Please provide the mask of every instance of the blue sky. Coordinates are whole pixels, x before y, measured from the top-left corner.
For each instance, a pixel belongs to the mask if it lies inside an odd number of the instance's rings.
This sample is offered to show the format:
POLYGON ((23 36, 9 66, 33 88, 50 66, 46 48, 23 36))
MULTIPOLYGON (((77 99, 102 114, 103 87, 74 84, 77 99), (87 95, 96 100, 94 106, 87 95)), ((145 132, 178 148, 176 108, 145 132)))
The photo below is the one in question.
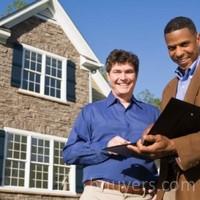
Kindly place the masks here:
MULTIPOLYGON (((138 80, 134 93, 137 95, 140 92, 147 89, 157 97, 161 98, 162 91, 167 82, 173 77, 176 66, 170 59, 164 42, 163 31, 165 25, 170 19, 176 16, 187 16, 193 19, 197 27, 198 31, 200 31, 200 16, 199 12, 200 4, 200 0, 168 0, 164 1, 156 0, 60 0, 60 2, 96 55, 103 64, 110 51, 116 48, 128 50, 138 54, 140 61, 140 68, 138 80)), ((0 14, 5 11, 6 6, 13 0, 1 0, 0 14)))

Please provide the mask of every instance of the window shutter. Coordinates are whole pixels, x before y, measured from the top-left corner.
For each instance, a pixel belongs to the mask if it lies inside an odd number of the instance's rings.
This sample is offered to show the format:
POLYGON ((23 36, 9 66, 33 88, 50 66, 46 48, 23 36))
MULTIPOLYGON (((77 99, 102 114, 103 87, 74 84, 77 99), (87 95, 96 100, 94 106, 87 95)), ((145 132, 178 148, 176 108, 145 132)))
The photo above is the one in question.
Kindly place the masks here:
POLYGON ((66 97, 67 101, 71 101, 74 102, 76 101, 75 88, 76 83, 75 78, 76 78, 75 75, 75 68, 76 66, 74 62, 70 60, 68 60, 67 63, 67 71, 66 69, 67 75, 66 74, 67 78, 67 82, 66 85, 67 83, 66 90, 67 88, 66 97))
POLYGON ((11 82, 11 86, 19 88, 20 87, 21 79, 22 63, 23 47, 21 44, 17 43, 16 43, 13 48, 13 52, 12 69, 11 82))
POLYGON ((78 193, 82 193, 83 191, 83 185, 82 181, 83 175, 83 167, 80 165, 76 165, 76 192, 78 193))
POLYGON ((2 185, 2 177, 3 169, 4 153, 5 139, 5 131, 1 129, 0 130, 0 185, 2 185))

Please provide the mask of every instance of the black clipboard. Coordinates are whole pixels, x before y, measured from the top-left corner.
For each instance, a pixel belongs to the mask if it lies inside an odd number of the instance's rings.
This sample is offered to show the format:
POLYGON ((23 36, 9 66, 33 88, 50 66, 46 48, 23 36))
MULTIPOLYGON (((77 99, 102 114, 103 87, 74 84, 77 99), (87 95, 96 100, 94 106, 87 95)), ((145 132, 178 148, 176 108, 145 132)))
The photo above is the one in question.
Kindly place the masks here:
POLYGON ((171 138, 175 138, 187 135, 195 132, 200 131, 200 107, 195 105, 175 98, 171 98, 167 105, 154 124, 149 133, 150 134, 161 134, 166 136, 171 139, 171 138))
POLYGON ((113 146, 111 147, 107 147, 103 149, 104 151, 114 153, 113 155, 117 154, 115 155, 119 156, 128 157, 133 157, 145 159, 152 159, 148 156, 150 155, 145 153, 139 154, 138 153, 131 150, 126 147, 129 145, 136 145, 136 143, 128 143, 130 144, 125 144, 113 146))
POLYGON ((132 143, 128 144, 125 144, 113 146, 104 148, 103 150, 107 151, 108 152, 114 153, 118 155, 124 156, 126 157, 133 156, 134 152, 130 151, 127 147, 127 145, 136 145, 136 143, 132 143))
MULTIPOLYGON (((171 98, 170 100, 163 111, 158 118, 151 129, 148 134, 161 134, 166 136, 171 139, 171 138, 175 138, 187 135, 195 132, 200 131, 200 107, 190 103, 176 99, 177 98, 171 98)), ((125 157, 133 156, 141 158, 148 158, 148 154, 138 154, 128 149, 127 147, 128 143, 123 145, 119 145, 105 148, 103 150, 109 151, 125 157)), ((149 145, 149 143, 144 141, 144 145, 149 145)), ((131 145, 135 145, 135 143, 131 143, 131 145)))

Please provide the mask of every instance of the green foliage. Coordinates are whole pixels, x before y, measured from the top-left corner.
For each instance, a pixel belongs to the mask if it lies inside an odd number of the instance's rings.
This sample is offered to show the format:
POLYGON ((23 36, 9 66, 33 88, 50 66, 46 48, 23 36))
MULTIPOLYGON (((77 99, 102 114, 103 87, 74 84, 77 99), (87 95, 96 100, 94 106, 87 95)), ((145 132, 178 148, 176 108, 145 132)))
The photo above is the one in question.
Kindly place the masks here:
POLYGON ((137 95, 137 99, 138 99, 146 103, 149 103, 159 108, 160 106, 161 101, 160 99, 155 97, 148 89, 145 89, 145 90, 141 92, 137 95))
POLYGON ((13 12, 17 10, 22 8, 28 4, 26 1, 27 0, 14 0, 13 2, 9 4, 6 10, 6 14, 12 13, 13 12))

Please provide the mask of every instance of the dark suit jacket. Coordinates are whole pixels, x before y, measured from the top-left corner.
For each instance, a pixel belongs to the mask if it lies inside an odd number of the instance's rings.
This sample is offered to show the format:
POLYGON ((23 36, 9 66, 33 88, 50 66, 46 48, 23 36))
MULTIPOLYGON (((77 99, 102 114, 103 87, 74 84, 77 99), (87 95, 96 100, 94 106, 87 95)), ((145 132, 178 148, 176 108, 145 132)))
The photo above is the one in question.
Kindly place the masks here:
MULTIPOLYGON (((178 172, 174 176, 168 164, 166 159, 161 159, 160 173, 160 177, 159 186, 161 189, 164 183, 165 186, 165 180, 172 180, 172 181, 176 179, 177 182, 174 182, 176 186, 176 200, 196 200, 200 199, 200 131, 186 136, 174 139, 176 148, 177 148, 179 158, 181 162, 177 162, 179 166, 178 172)), ((184 101, 200 106, 200 65, 199 65, 190 83, 185 96, 184 101)), ((168 84, 163 91, 163 95, 162 100, 161 107, 162 111, 172 96, 175 97, 178 83, 178 79, 174 77, 168 84)), ((158 191, 157 199, 162 199, 163 193, 163 189, 159 190, 158 191)))

